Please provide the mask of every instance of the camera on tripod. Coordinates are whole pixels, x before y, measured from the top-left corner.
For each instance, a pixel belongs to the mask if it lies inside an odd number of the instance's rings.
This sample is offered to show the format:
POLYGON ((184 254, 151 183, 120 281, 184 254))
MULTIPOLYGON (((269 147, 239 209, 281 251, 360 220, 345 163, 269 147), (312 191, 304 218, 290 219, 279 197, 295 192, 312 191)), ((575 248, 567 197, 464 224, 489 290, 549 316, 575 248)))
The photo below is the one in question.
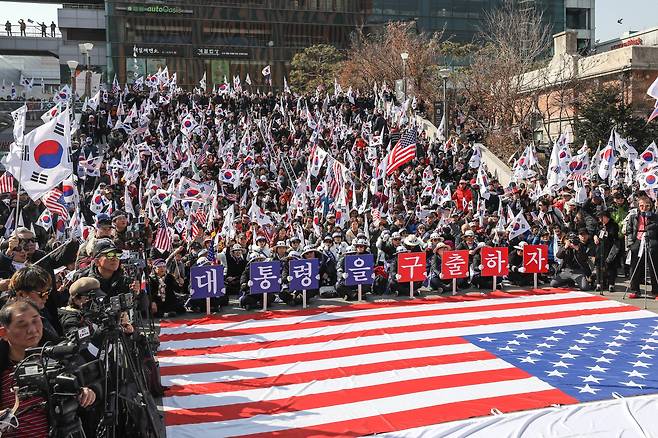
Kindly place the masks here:
POLYGON ((100 380, 103 375, 101 364, 99 360, 83 363, 80 353, 81 349, 88 341, 90 334, 89 329, 85 327, 80 329, 69 339, 60 344, 26 349, 26 358, 16 366, 14 377, 16 384, 19 388, 18 392, 19 398, 23 399, 36 396, 41 396, 47 400, 51 420, 54 424, 55 435, 64 437, 75 436, 81 429, 80 419, 77 413, 79 406, 78 395, 82 387, 87 387, 100 380))
POLYGON ((126 293, 113 296, 101 295, 96 292, 89 293, 90 299, 83 309, 83 315, 103 327, 114 327, 118 322, 118 317, 122 312, 126 312, 133 309, 134 305, 133 293, 126 293))

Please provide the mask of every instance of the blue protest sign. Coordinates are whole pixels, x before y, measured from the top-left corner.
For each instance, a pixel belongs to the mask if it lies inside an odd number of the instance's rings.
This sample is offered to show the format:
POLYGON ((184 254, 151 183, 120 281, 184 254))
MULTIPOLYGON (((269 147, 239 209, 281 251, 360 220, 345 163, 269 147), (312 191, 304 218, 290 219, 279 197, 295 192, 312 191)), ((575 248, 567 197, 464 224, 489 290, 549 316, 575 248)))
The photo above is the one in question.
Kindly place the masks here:
POLYGON ((344 283, 349 286, 368 284, 372 284, 374 280, 373 275, 374 258, 372 254, 363 254, 359 255, 349 255, 345 257, 345 271, 348 275, 344 283))
POLYGON ((190 281, 191 299, 219 297, 225 295, 224 276, 224 266, 197 266, 191 268, 190 275, 190 281))
POLYGON ((289 275, 290 279, 289 284, 289 289, 292 291, 308 290, 319 289, 319 261, 316 257, 311 259, 290 260, 289 265, 289 275))
POLYGON ((266 293, 279 292, 280 290, 281 265, 279 261, 273 261, 271 262, 254 262, 250 264, 250 280, 252 283, 250 287, 250 292, 255 294, 266 293))

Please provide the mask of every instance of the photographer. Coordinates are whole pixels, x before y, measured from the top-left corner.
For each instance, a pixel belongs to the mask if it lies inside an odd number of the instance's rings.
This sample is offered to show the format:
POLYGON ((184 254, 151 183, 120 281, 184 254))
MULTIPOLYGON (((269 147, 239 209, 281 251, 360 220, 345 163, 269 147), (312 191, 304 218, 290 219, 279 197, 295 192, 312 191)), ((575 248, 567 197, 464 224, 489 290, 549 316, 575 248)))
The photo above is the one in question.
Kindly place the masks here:
MULTIPOLYGON (((11 409, 15 401, 15 396, 11 390, 15 386, 14 373, 16 365, 24 359, 26 349, 43 345, 50 340, 43 332, 42 320, 36 305, 28 300, 18 299, 10 302, 0 309, 0 334, 3 339, 0 343, 0 409, 11 409)), ((54 418, 48 418, 48 412, 46 408, 48 401, 41 396, 33 396, 26 399, 21 400, 16 416, 18 420, 18 430, 5 436, 14 437, 47 438, 49 427, 54 424, 54 418)), ((86 408, 94 404, 96 400, 96 393, 88 387, 82 387, 77 399, 81 407, 86 408)))
POLYGON ((596 275, 597 283, 596 290, 602 291, 607 289, 611 292, 614 292, 614 285, 617 277, 618 257, 620 253, 621 243, 619 239, 619 226, 612 220, 610 210, 601 207, 597 212, 597 216, 600 222, 599 230, 593 239, 596 246, 596 275))
POLYGON ((582 242, 576 234, 570 233, 562 246, 558 251, 556 257, 562 260, 559 270, 555 277, 551 282, 551 287, 575 286, 581 290, 590 290, 590 284, 588 279, 592 274, 589 264, 588 244, 582 242))
POLYGON ((626 232, 628 241, 630 245, 629 249, 630 253, 631 276, 630 289, 633 292, 628 296, 633 299, 640 294, 640 283, 645 281, 645 263, 647 265, 652 287, 651 294, 654 297, 658 296, 658 275, 656 274, 655 267, 658 261, 658 218, 652 210, 652 200, 646 196, 640 196, 638 203, 638 210, 628 214, 626 232), (645 254, 649 254, 649 260, 645 260, 645 254))

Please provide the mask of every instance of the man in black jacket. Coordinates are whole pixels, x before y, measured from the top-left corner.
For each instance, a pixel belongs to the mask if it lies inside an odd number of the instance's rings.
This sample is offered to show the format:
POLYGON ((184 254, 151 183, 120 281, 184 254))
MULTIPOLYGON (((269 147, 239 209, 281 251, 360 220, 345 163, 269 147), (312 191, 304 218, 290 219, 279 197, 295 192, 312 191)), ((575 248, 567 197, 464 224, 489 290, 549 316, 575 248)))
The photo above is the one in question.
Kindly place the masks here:
POLYGON ((111 239, 106 238, 96 240, 92 251, 93 263, 87 268, 77 272, 74 277, 74 281, 83 277, 89 277, 96 278, 100 283, 100 288, 102 292, 109 296, 114 296, 130 292, 131 290, 131 280, 125 276, 124 272, 120 265, 120 259, 121 253, 116 247, 111 239))

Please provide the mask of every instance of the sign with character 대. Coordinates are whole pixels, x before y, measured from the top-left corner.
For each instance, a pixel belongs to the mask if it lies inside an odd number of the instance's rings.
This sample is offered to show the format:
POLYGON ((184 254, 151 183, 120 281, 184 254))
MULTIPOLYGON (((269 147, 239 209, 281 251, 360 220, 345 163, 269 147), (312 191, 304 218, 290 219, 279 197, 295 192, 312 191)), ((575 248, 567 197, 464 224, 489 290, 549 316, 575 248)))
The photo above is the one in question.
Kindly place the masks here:
POLYGON ((220 297, 225 295, 224 276, 224 266, 197 266, 191 268, 190 277, 191 298, 197 299, 204 298, 211 298, 220 297))

